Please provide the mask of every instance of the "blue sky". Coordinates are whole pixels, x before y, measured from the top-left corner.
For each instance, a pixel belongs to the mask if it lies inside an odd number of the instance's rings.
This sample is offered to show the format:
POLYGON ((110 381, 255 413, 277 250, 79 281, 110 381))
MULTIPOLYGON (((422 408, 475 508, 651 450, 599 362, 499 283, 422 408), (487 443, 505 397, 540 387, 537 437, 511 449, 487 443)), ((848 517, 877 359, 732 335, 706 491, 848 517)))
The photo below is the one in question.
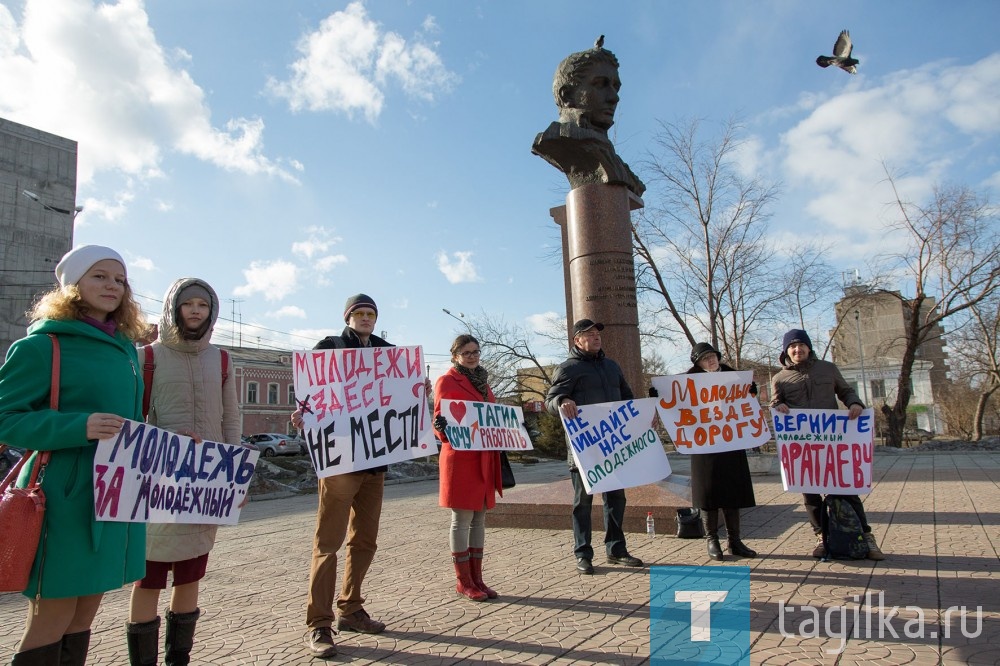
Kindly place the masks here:
MULTIPOLYGON (((169 283, 180 276, 202 276, 225 298, 223 317, 237 311, 244 344, 300 349, 341 328, 344 297, 363 290, 379 302, 379 327, 397 344, 422 344, 439 375, 458 324, 442 312, 495 313, 530 329, 549 315, 564 315, 562 271, 552 256, 559 239, 547 211, 565 201, 566 178, 529 151, 533 138, 558 116, 550 93, 554 68, 567 53, 589 48, 600 33, 621 61, 622 97, 611 133, 619 154, 635 168, 646 156, 658 123, 702 118, 708 128, 738 113, 748 133, 739 168, 782 185, 771 223, 778 246, 809 233, 834 243, 829 260, 844 270, 857 268, 886 245, 884 225, 893 219, 882 162, 897 170, 904 195, 920 201, 935 184, 962 183, 984 192, 1000 190, 1000 49, 996 40, 1000 2, 809 2, 592 2, 588 0, 356 2, 233 0, 169 0, 96 3, 89 0, 4 0, 0 5, 0 116, 79 141, 79 184, 75 242, 110 244, 127 257, 132 284, 152 318, 169 283), (857 76, 815 66, 816 55, 829 54, 841 28, 850 29, 861 64, 857 76)), ((215 340, 228 344, 237 325, 220 325, 215 340)))

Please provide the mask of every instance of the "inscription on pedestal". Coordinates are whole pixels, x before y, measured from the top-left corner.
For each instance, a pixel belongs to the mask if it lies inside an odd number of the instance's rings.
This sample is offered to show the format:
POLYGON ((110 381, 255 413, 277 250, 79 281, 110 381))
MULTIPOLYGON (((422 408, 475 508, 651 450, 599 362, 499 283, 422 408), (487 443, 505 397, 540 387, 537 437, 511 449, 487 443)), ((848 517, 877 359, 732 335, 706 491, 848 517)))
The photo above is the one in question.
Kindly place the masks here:
POLYGON ((590 289, 586 290, 584 300, 589 303, 603 302, 609 305, 627 308, 637 308, 634 264, 631 256, 610 256, 604 254, 590 257, 582 257, 577 259, 591 278, 590 289))

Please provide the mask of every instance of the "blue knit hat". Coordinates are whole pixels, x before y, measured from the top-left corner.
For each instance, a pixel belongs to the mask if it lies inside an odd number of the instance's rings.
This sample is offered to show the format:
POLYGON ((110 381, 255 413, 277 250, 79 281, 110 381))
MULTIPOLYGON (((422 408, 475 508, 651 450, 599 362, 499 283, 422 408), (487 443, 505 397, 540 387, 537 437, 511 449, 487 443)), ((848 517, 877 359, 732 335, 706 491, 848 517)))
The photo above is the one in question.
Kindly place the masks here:
POLYGON ((785 333, 783 337, 782 350, 779 356, 779 362, 783 365, 788 358, 787 353, 788 347, 792 344, 796 342, 804 343, 809 349, 811 353, 814 349, 810 338, 807 332, 801 329, 792 329, 785 333))

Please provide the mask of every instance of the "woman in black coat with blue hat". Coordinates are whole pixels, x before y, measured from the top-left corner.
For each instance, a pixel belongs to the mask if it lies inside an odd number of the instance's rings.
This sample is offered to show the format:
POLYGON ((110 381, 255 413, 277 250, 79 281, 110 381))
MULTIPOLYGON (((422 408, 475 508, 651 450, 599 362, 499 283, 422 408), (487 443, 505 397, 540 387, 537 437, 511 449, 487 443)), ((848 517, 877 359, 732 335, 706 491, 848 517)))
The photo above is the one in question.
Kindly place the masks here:
MULTIPOLYGON (((724 517, 730 553, 735 556, 753 558, 758 554, 740 541, 740 508, 752 507, 756 505, 745 449, 723 452, 691 455, 691 471, 692 505, 699 508, 704 516, 708 554, 713 560, 722 561, 724 557, 718 536, 720 508, 724 517)), ((691 355, 692 366, 686 374, 734 370, 721 362, 721 355, 710 343, 698 343, 693 349, 691 355)), ((754 397, 757 393, 757 386, 753 382, 750 392, 754 397)))

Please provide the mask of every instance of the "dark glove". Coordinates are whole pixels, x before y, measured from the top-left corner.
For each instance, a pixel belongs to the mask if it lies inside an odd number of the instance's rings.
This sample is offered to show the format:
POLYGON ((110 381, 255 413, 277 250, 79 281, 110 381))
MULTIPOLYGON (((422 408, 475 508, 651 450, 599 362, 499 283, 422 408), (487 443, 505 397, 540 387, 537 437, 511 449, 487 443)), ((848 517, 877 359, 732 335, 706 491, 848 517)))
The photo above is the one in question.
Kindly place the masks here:
POLYGON ((658 391, 655 387, 651 386, 648 392, 648 396, 652 398, 656 398, 660 396, 659 395, 658 391))
POLYGON ((447 418, 443 415, 439 414, 434 420, 433 425, 435 430, 444 433, 448 423, 447 418))
POLYGON ((756 383, 757 382, 752 381, 750 386, 749 393, 752 397, 756 397, 758 394, 758 387, 756 383))

